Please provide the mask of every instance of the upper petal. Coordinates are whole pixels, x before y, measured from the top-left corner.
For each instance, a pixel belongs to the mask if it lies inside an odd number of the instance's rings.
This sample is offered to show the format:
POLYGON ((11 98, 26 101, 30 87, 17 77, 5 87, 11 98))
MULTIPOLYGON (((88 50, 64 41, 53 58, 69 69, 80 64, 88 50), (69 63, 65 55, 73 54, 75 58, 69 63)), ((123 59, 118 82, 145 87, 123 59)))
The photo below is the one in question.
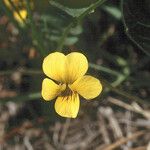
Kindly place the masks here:
POLYGON ((55 109, 58 114, 63 117, 74 118, 76 118, 77 114, 78 114, 79 108, 80 103, 78 94, 72 93, 71 95, 65 96, 59 96, 56 100, 55 105, 55 109))
POLYGON ((42 83, 42 89, 41 93, 44 100, 49 101, 47 100, 51 100, 58 96, 64 89, 65 91, 66 86, 64 85, 58 85, 54 82, 51 80, 47 78, 45 78, 42 83))
POLYGON ((86 99, 92 99, 96 97, 101 93, 102 89, 102 85, 99 80, 91 76, 86 75, 82 77, 77 80, 71 85, 69 86, 72 90, 77 92, 86 99))
POLYGON ((73 52, 69 54, 66 57, 66 82, 68 83, 72 83, 80 77, 84 75, 87 71, 88 67, 88 62, 86 57, 81 53, 75 52, 73 52))
POLYGON ((43 62, 43 70, 46 75, 51 78, 57 81, 64 82, 65 78, 65 63, 66 57, 63 53, 55 52, 50 54, 46 57, 45 58, 43 62))

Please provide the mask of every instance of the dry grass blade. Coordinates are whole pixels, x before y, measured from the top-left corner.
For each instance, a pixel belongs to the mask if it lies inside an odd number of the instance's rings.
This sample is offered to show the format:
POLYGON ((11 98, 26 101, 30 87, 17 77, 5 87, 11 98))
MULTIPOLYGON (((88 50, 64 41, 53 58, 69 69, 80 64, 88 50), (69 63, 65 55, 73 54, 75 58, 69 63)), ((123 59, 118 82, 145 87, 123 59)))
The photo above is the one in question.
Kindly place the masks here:
POLYGON ((103 117, 99 111, 98 116, 98 120, 99 130, 103 137, 105 144, 110 144, 111 143, 111 139, 109 137, 109 132, 108 132, 106 123, 103 117))
POLYGON ((126 103, 115 98, 109 97, 108 96, 108 101, 116 105, 124 108, 131 111, 141 114, 148 119, 150 119, 150 111, 143 110, 136 102, 132 103, 132 106, 130 103, 130 105, 126 103))
POLYGON ((123 137, 123 134, 117 119, 116 118, 112 109, 109 107, 106 108, 100 107, 99 110, 101 113, 101 115, 102 113, 104 117, 105 116, 108 120, 110 124, 110 128, 113 130, 115 138, 118 138, 123 137))
POLYGON ((148 150, 147 147, 148 146, 142 146, 138 147, 129 149, 130 150, 148 150))
POLYGON ((70 119, 66 119, 66 121, 64 125, 63 124, 63 128, 60 138, 60 143, 63 144, 64 144, 66 136, 67 136, 67 134, 70 124, 70 119))
POLYGON ((143 130, 145 131, 139 131, 135 133, 128 137, 123 137, 118 140, 115 142, 105 147, 103 150, 113 150, 119 147, 123 144, 124 144, 129 141, 132 140, 133 140, 145 134, 147 131, 143 130))

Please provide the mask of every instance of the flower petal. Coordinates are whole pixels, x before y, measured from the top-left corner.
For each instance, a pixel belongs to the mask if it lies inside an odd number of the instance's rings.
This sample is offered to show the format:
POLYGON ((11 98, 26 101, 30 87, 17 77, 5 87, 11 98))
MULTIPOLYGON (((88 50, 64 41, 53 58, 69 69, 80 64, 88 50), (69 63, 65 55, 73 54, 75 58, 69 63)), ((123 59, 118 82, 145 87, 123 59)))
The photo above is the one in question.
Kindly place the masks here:
POLYGON ((65 78, 65 64, 66 56, 64 54, 57 52, 55 52, 50 54, 46 57, 45 58, 43 62, 43 70, 46 75, 51 78, 57 81, 64 82, 65 78))
POLYGON ((74 118, 76 118, 77 114, 78 114, 80 102, 79 99, 79 95, 76 93, 77 94, 73 93, 67 96, 61 96, 56 99, 55 105, 55 109, 58 114, 63 117, 74 118))
POLYGON ((102 89, 102 85, 99 80, 91 76, 86 75, 82 77, 77 80, 71 85, 69 86, 72 90, 77 92, 78 93, 86 99, 92 99, 96 97, 101 93, 102 89))
POLYGON ((44 98, 44 100, 48 101, 53 99, 59 95, 62 91, 66 89, 66 85, 65 84, 61 85, 57 85, 56 83, 51 80, 47 78, 45 78, 42 83, 42 89, 41 93, 43 98, 44 98))
POLYGON ((83 76, 86 72, 88 68, 88 62, 86 57, 81 53, 75 52, 73 52, 69 54, 65 57, 67 57, 66 60, 66 70, 67 68, 66 73, 67 71, 66 76, 67 76, 66 80, 67 80, 66 82, 68 83, 72 83, 80 77, 83 76))
POLYGON ((5 5, 9 8, 13 8, 12 7, 10 3, 9 0, 4 0, 5 5))
POLYGON ((15 11, 13 12, 14 18, 20 23, 23 23, 23 20, 26 19, 27 16, 27 10, 23 9, 22 10, 19 10, 19 14, 18 14, 18 12, 15 11), (20 14, 20 15, 19 15, 20 14))

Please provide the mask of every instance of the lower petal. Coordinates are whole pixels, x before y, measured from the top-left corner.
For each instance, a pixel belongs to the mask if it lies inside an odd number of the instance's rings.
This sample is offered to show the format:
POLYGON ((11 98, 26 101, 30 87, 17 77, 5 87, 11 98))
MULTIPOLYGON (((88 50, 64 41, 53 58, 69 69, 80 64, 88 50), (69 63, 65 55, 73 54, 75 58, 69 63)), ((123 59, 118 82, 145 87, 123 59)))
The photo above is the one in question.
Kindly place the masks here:
POLYGON ((74 93, 71 94, 67 96, 61 96, 56 99, 55 105, 55 109, 58 114, 63 117, 72 118, 76 118, 77 114, 78 114, 80 102, 79 99, 79 95, 74 93))
POLYGON ((82 77, 77 80, 71 85, 69 86, 72 90, 77 92, 78 93, 86 99, 92 99, 96 97, 101 93, 102 89, 102 85, 99 80, 91 76, 87 75, 86 75, 82 77))

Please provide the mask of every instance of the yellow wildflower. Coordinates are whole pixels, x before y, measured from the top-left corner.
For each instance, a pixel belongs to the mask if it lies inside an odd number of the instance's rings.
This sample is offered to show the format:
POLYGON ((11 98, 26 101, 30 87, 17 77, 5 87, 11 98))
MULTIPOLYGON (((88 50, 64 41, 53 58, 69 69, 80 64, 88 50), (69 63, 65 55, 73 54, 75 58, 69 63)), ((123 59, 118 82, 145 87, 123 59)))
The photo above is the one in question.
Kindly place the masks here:
POLYGON ((96 97, 100 94, 102 90, 102 86, 99 80, 89 75, 84 75, 87 71, 88 67, 88 62, 86 57, 82 54, 77 52, 73 52, 65 56, 63 53, 57 52, 55 52, 50 54, 46 57, 45 58, 43 62, 43 69, 44 73, 50 78, 45 78, 42 83, 42 89, 41 93, 44 100, 49 101, 57 97, 55 104, 55 109, 57 113, 61 116, 65 117, 74 118, 77 116, 79 109, 80 102, 79 99, 79 94, 83 97, 88 100, 92 99, 96 97))
POLYGON ((27 12, 26 9, 19 10, 19 14, 16 11, 13 12, 13 15, 14 17, 18 22, 22 24, 24 19, 26 19, 27 16, 27 12), (19 15, 20 14, 20 15, 19 15))
MULTIPOLYGON (((4 0, 5 5, 9 8, 12 9, 13 9, 10 2, 8 1, 10 0, 4 0)), ((19 4, 19 0, 12 0, 12 3, 16 6, 20 5, 19 4)))
MULTIPOLYGON (((18 11, 18 12, 15 10, 14 9, 10 2, 8 1, 10 0, 3 0, 5 4, 13 13, 13 15, 16 21, 18 21, 18 23, 23 24, 23 20, 26 20, 27 16, 26 3, 26 1, 15 0, 11 0, 11 1, 18 11)), ((33 8, 33 3, 30 3, 33 8)))

